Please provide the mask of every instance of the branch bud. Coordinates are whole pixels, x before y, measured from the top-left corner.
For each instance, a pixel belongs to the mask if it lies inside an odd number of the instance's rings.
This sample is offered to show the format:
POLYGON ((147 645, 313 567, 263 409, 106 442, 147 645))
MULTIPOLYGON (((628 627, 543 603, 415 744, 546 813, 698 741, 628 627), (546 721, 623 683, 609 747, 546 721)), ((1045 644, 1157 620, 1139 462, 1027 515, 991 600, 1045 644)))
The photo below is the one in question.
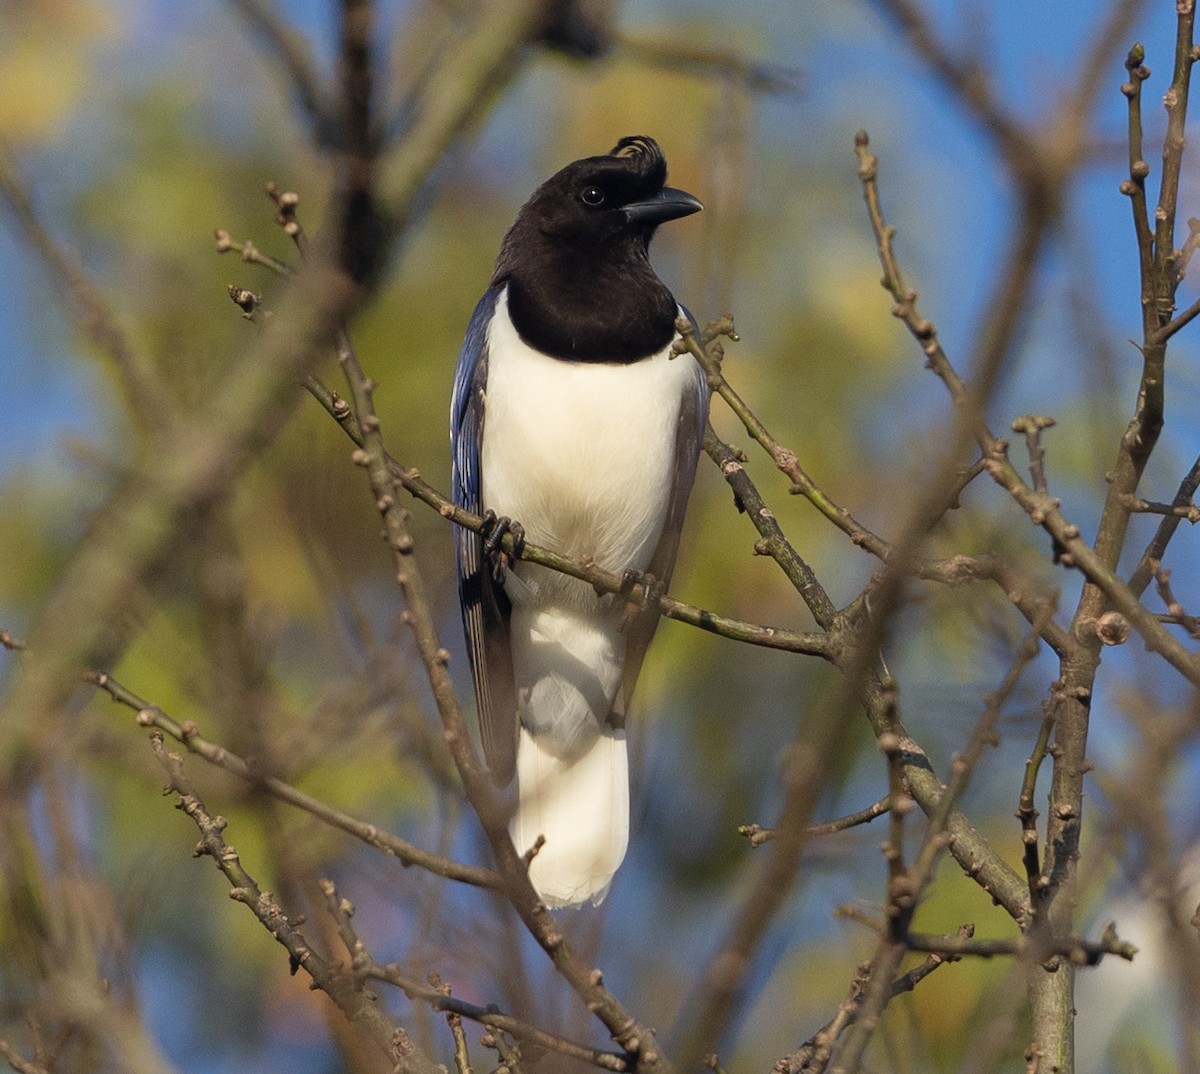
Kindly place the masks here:
POLYGON ((1123 644, 1127 641, 1131 633, 1131 625, 1124 615, 1114 610, 1110 610, 1095 619, 1086 621, 1081 625, 1095 635, 1105 646, 1115 646, 1123 644))

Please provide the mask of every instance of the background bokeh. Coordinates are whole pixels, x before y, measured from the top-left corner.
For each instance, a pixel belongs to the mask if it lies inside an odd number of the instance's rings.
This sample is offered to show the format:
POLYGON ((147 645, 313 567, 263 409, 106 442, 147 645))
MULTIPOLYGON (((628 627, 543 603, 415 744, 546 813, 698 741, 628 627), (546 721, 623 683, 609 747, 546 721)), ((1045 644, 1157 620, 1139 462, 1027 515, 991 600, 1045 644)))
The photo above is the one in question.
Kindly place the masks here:
MULTIPOLYGON (((889 537, 944 441, 950 402, 889 307, 858 180, 851 138, 868 129, 905 274, 965 374, 1013 225, 1015 188, 994 143, 869 2, 628 0, 612 55, 595 63, 539 54, 468 143, 443 162, 374 299, 351 328, 393 454, 448 488, 447 402, 458 343, 508 224, 528 192, 556 167, 635 132, 655 135, 669 156, 672 183, 698 194, 706 212, 662 230, 652 252, 660 273, 701 321, 733 311, 742 342, 728 345, 727 376, 821 486, 877 532, 889 537), (766 79, 748 81, 729 64, 684 62, 687 49, 761 65, 766 79)), ((273 293, 278 283, 212 247, 215 226, 290 258, 261 187, 268 178, 299 192, 305 225, 319 233, 330 179, 286 88, 231 6, 156 0, 9 0, 0 9, 0 130, 50 232, 81 265, 183 400, 203 398, 253 331, 226 297, 230 282, 273 293)), ((130 594, 137 639, 113 670, 128 686, 241 754, 265 758, 303 788, 425 845, 484 862, 487 852, 457 797, 419 666, 413 660, 369 492, 337 426, 307 399, 218 513, 195 522, 194 538, 153 594, 130 594), (250 695, 223 679, 234 652, 249 667, 250 695)), ((347 1070, 323 1008, 209 863, 190 859, 196 833, 160 794, 162 776, 129 712, 82 693, 29 808, 35 838, 50 859, 77 858, 113 952, 111 972, 170 1061, 188 1072, 347 1070)), ((668 1036, 756 869, 738 824, 775 822, 781 757, 831 673, 815 661, 747 647, 665 622, 644 671, 637 722, 637 800, 630 856, 604 906, 563 920, 593 950, 611 988, 668 1036)), ((1086 163, 1072 183, 989 416, 1000 430, 1022 413, 1054 415, 1046 441, 1051 489, 1086 536, 1097 520, 1106 472, 1135 399, 1141 326, 1135 245, 1125 197, 1124 48, 1146 43, 1148 147, 1160 144, 1175 4, 1142 3, 1103 74, 1086 163)), ((0 212, 0 625, 20 636, 134 452, 136 422, 41 265, 0 212)), ((262 885, 300 903, 317 873, 335 877, 377 959, 440 973, 464 998, 530 1010, 567 1032, 595 1040, 585 1012, 496 904, 355 845, 192 760, 189 769, 262 885)), ((812 845, 793 894, 763 947, 721 1052, 732 1070, 765 1070, 831 1016, 874 937, 833 913, 840 904, 877 907, 886 875, 878 831, 867 827, 812 845)), ((887 652, 908 725, 943 775, 1026 630, 1000 593, 977 587, 916 589, 887 652)), ((1154 952, 1152 919, 1138 936, 1136 919, 1140 848, 1106 792, 1131 778, 1143 719, 1195 703, 1136 640, 1106 655, 1093 720, 1086 914, 1154 952)), ((1036 124, 1071 86, 1107 3, 925 1, 934 25, 985 64, 1004 102, 1036 124)), ((808 630, 812 621, 704 460, 673 591, 681 599, 751 621, 808 630)), ((876 1048, 877 1070, 967 1070, 990 1014, 1020 1011, 1021 972, 998 960, 947 966, 894 1006, 876 1048)), ((1173 1070, 1185 1016, 1165 1001, 1139 1008, 1137 966, 1102 965, 1110 996, 1077 1003, 1087 1070, 1173 1070)), ((974 822, 1018 863, 1017 791, 1056 665, 1045 653, 1027 668, 965 802, 974 822)), ((998 488, 978 481, 930 543, 934 553, 1006 548, 1071 609, 1080 578, 1050 561, 1048 540, 998 488)), ((787 532, 840 606, 854 598, 876 566, 752 455, 751 468, 787 532)), ((1200 445, 1196 328, 1171 344, 1166 432, 1142 488, 1149 499, 1169 500, 1200 445)), ((379 51, 393 57, 389 101, 453 33, 456 4, 380 3, 379 51)), ((411 522, 465 697, 469 693, 445 521, 418 507, 411 522)), ((924 932, 973 921, 980 936, 1010 936, 1010 921, 948 862, 917 917, 924 932)), ((863 807, 886 792, 885 768, 859 713, 846 713, 845 771, 819 810, 826 817, 863 807)), ((1194 732, 1167 772, 1174 852, 1200 841, 1200 752, 1194 732)), ((1 1036, 10 1034, 27 996, 20 919, 0 925, 1 1036)), ((281 5, 327 71, 334 57, 333 5, 309 0, 281 5)), ((1195 535, 1183 530, 1169 555, 1176 595, 1191 612, 1200 607, 1195 535)), ((445 1062, 445 1027, 400 996, 387 1000, 445 1062)), ((1185 163, 1180 219, 1199 213, 1194 161, 1185 163)), ((713 419, 722 434, 749 449, 745 434, 719 405, 713 419)), ((1139 553, 1156 520, 1136 517, 1131 549, 1139 553)), ((1023 1048, 1019 1032, 999 1055, 1014 1070, 1023 1048)))

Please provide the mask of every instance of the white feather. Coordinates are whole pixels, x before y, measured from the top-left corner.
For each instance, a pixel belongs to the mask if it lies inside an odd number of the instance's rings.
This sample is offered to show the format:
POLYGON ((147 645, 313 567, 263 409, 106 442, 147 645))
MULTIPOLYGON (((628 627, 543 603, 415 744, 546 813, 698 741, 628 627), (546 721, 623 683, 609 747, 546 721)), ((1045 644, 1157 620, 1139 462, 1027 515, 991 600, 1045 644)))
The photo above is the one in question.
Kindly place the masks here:
POLYGON ((613 876, 624 857, 628 838, 629 814, 628 765, 625 732, 608 728, 593 739, 590 748, 575 760, 565 761, 543 750, 538 739, 523 727, 520 732, 517 755, 518 807, 509 828, 516 849, 524 854, 542 836, 545 842, 530 864, 530 879, 543 901, 550 907, 574 907, 589 901, 598 906, 608 892, 613 876))
MULTIPOLYGON (((615 572, 647 568, 660 538, 672 491, 680 409, 695 384, 690 358, 671 359, 669 346, 656 355, 632 364, 566 362, 540 353, 521 341, 507 314, 507 293, 500 293, 490 328, 481 473, 483 506, 522 523, 529 540, 615 572)), ((513 607, 510 629, 521 729, 517 760, 518 808, 511 829, 518 849, 525 852, 541 834, 547 843, 533 861, 530 878, 548 905, 573 905, 602 898, 624 854, 628 835, 628 766, 624 736, 605 723, 621 680, 625 657, 622 601, 611 597, 598 598, 590 585, 521 561, 504 584, 513 607)))

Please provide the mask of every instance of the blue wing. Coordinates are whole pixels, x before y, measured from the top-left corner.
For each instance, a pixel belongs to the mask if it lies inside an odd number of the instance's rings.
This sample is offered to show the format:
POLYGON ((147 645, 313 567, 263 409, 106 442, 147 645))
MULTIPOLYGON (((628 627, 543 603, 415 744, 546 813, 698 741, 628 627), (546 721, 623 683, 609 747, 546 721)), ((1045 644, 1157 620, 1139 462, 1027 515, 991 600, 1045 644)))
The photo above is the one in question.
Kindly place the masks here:
MULTIPOLYGON (((502 588, 493 580, 490 564, 485 561, 482 537, 461 527, 456 530, 456 553, 461 610, 475 689, 481 738, 487 763, 500 784, 507 784, 514 774, 518 722, 509 633, 510 604, 502 588)), ((481 487, 481 449, 484 426, 488 352, 487 333, 501 287, 492 287, 483 295, 472 315, 455 373, 451 412, 452 494, 455 504, 475 514, 483 514, 481 487)))

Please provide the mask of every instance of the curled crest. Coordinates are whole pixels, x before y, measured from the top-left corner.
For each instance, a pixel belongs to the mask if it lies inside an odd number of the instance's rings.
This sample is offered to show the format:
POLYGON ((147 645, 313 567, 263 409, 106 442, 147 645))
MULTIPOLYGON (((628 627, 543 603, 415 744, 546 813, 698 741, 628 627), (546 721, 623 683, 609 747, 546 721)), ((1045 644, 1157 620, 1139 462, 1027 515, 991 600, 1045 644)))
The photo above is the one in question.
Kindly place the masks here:
POLYGON ((636 166, 637 170, 647 181, 659 186, 665 183, 667 172, 667 165, 663 152, 654 138, 642 135, 622 137, 610 152, 611 156, 624 158, 636 166))

